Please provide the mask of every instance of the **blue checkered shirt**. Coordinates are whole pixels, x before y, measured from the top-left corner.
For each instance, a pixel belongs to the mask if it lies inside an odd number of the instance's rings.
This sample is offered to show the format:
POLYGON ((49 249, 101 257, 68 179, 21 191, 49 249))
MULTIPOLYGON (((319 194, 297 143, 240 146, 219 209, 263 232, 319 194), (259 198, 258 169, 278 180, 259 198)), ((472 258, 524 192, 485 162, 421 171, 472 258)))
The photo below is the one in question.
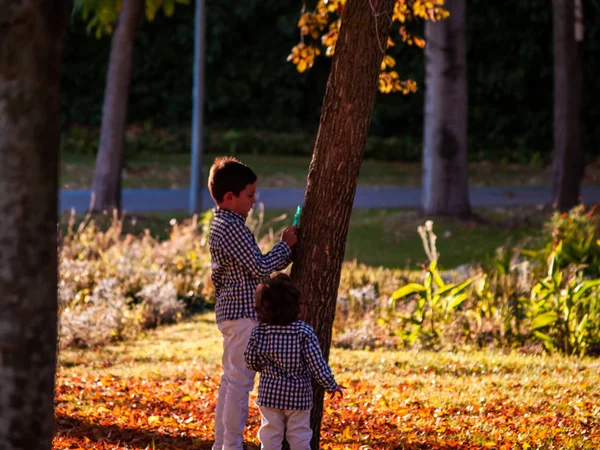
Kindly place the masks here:
POLYGON ((257 404, 263 406, 279 409, 292 410, 306 410, 311 408, 313 396, 311 376, 329 392, 335 391, 338 386, 325 359, 322 354, 316 335, 312 327, 302 321, 298 320, 288 325, 269 325, 261 323, 253 330, 245 352, 245 359, 247 367, 260 373, 257 404))
POLYGON ((272 250, 266 254, 262 253, 252 233, 245 224, 245 218, 237 213, 217 207, 214 211, 214 218, 211 224, 209 243, 212 262, 212 271, 211 278, 215 287, 216 307, 216 323, 244 318, 257 319, 254 307, 254 294, 258 285, 273 272, 284 269, 290 262, 291 250, 287 243, 283 242, 276 244, 272 250))

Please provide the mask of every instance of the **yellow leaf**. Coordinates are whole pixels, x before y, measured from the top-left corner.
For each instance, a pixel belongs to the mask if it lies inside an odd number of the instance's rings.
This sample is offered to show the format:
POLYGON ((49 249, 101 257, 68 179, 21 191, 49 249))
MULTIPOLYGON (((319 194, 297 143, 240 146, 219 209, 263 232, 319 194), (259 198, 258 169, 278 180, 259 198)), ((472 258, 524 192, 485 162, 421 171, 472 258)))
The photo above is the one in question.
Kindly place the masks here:
POLYGON ((349 426, 344 429, 343 434, 344 439, 349 440, 352 438, 351 431, 350 433, 350 428, 349 426))
POLYGON ((191 401, 191 397, 190 396, 186 396, 182 398, 181 401, 182 402, 189 402, 191 401))
POLYGON ((152 415, 153 416, 149 416, 147 420, 148 424, 151 425, 155 423, 160 423, 160 416, 152 415))

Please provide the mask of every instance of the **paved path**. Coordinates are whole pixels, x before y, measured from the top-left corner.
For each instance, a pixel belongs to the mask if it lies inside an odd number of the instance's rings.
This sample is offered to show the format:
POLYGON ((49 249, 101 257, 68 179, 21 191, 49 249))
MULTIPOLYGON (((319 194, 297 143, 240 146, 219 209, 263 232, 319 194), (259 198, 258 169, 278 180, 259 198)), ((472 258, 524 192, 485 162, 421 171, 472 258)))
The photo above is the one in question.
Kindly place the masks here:
MULTIPOLYGON (((170 190, 166 189, 123 189, 123 209, 130 212, 187 211, 189 204, 189 194, 187 189, 170 190)), ((470 189, 471 204, 476 207, 487 206, 536 205, 551 204, 551 189, 532 187, 505 188, 499 187, 487 187, 470 189)), ((375 188, 359 188, 356 193, 354 207, 363 209, 372 208, 414 208, 420 205, 421 188, 403 187, 375 188)), ((258 201, 264 203, 265 209, 290 209, 303 202, 305 189, 258 188, 258 201)), ((60 211, 67 211, 74 208, 77 212, 83 212, 87 210, 90 198, 90 190, 60 190, 60 211)), ((583 188, 582 196, 585 203, 600 203, 600 187, 583 188)), ((202 204, 207 208, 212 207, 213 203, 207 191, 205 190, 202 204)))

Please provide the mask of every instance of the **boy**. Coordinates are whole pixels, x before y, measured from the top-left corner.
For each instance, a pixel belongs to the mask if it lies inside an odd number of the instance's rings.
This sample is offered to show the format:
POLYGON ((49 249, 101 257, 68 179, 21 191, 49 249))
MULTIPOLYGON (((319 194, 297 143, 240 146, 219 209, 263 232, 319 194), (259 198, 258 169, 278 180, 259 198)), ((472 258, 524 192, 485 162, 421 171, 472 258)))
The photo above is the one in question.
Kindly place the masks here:
POLYGON ((223 336, 223 354, 222 363, 224 371, 219 389, 216 410, 214 450, 243 450, 243 429, 247 422, 249 393, 253 388, 255 372, 246 368, 244 361, 244 352, 252 329, 257 325, 254 307, 254 293, 258 285, 273 272, 285 268, 291 261, 291 249, 297 241, 297 227, 288 227, 283 233, 282 240, 268 254, 262 254, 251 231, 245 225, 246 218, 256 200, 257 176, 251 169, 233 158, 217 158, 211 168, 208 183, 209 191, 216 205, 210 231, 209 243, 212 263, 211 279, 215 287, 217 325, 223 336))
POLYGON ((260 372, 258 403, 261 415, 261 425, 259 436, 263 450, 281 450, 284 435, 292 450, 309 450, 312 436, 310 425, 310 412, 313 397, 311 376, 333 397, 337 392, 341 396, 345 387, 337 384, 326 361, 323 356, 314 330, 307 324, 298 319, 299 307, 299 292, 287 275, 281 274, 259 285, 256 292, 256 308, 259 324, 252 332, 245 354, 245 360, 248 368, 260 372))

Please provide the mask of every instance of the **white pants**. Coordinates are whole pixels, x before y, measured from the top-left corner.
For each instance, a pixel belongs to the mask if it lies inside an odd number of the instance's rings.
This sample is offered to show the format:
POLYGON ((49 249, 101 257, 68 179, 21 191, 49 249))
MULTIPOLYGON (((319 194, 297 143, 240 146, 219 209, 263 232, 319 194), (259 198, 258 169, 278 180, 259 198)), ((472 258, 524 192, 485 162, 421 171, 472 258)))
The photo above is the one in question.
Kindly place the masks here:
POLYGON ((262 449, 271 450, 277 450, 281 449, 285 431, 285 437, 290 446, 290 450, 310 450, 310 443, 312 436, 312 431, 310 427, 310 410, 284 410, 259 406, 261 417, 261 426, 258 433, 262 449))
POLYGON ((256 372, 246 368, 244 354, 251 332, 258 323, 251 319, 240 319, 218 323, 218 327, 223 336, 223 356, 222 360, 223 370, 216 408, 215 431, 215 441, 212 450, 243 450, 243 433, 247 422, 249 393, 253 388, 256 372))

